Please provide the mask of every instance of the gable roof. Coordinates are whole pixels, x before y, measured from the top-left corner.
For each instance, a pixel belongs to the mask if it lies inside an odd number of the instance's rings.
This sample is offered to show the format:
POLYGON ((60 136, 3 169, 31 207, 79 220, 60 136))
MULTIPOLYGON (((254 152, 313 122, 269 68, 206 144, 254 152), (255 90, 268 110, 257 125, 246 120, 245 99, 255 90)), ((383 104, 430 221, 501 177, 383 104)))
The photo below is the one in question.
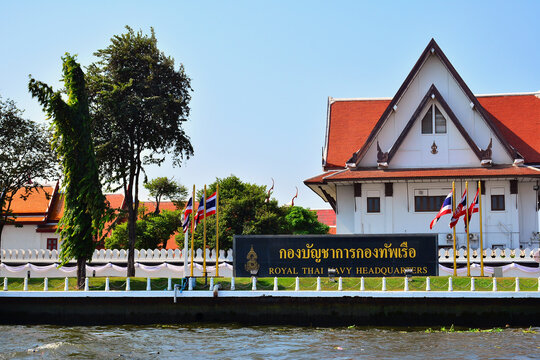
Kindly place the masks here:
MULTIPOLYGON (((348 126, 347 129, 342 129, 343 125, 332 126, 334 120, 332 110, 329 110, 329 116, 327 128, 327 142, 325 152, 326 161, 323 158, 323 166, 324 170, 343 168, 346 162, 354 152, 353 158, 356 163, 362 158, 370 147, 374 142, 378 133, 390 114, 420 70, 424 63, 432 53, 438 56, 441 61, 452 75, 478 112, 479 112, 511 158, 519 157, 514 149, 503 136, 501 131, 496 126, 494 117, 487 111, 482 106, 478 100, 473 94, 433 38, 431 39, 414 66, 393 98, 387 103, 388 100, 364 100, 367 101, 376 102, 378 106, 386 103, 386 106, 376 123, 369 127, 369 132, 366 136, 365 128, 369 124, 360 124, 351 118, 346 119, 353 126, 348 126), (350 140, 346 140, 341 144, 332 143, 338 132, 345 133, 347 138, 353 136, 360 140, 365 137, 365 140, 356 143, 356 148, 351 152, 345 156, 343 160, 339 159, 341 163, 336 163, 336 157, 332 152, 340 152, 341 148, 350 143, 350 140), (346 134, 347 132, 352 133, 351 129, 354 129, 355 135, 346 134), (331 147, 338 147, 335 151, 331 151, 331 147), (332 130, 334 130, 334 136, 332 136, 332 130)), ((369 118, 369 122, 373 121, 373 112, 369 118)), ((333 103, 328 105, 333 106, 333 103)))
MULTIPOLYGON (((459 132, 466 141, 479 160, 481 160, 480 148, 475 143, 466 131, 434 84, 432 84, 418 106, 403 130, 391 148, 388 155, 388 163, 390 162, 418 118, 419 118, 420 114, 430 99, 436 99, 454 124, 459 132)), ((354 161, 357 167, 360 160, 360 158, 348 160, 348 163, 354 161)))
MULTIPOLYGON (((540 164, 540 138, 536 135, 540 133, 540 92, 510 95, 506 94, 482 95, 476 96, 479 102, 491 116, 493 122, 507 142, 523 156, 526 163, 531 164, 540 164)), ((327 160, 324 170, 339 169, 344 169, 347 161, 356 150, 366 142, 370 132, 388 105, 390 101, 386 99, 377 100, 333 99, 330 110, 329 132, 327 160)))

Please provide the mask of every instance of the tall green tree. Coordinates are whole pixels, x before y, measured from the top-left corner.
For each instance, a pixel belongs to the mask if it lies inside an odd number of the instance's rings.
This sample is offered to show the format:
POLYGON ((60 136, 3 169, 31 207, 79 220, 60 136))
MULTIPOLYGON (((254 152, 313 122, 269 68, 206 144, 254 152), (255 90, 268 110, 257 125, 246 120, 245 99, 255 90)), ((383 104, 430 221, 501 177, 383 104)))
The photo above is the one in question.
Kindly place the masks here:
POLYGON ((101 236, 103 227, 106 220, 106 200, 101 188, 92 140, 91 123, 84 74, 74 56, 67 54, 63 58, 63 80, 67 97, 67 103, 62 98, 62 93, 54 90, 46 84, 31 78, 29 84, 29 90, 33 97, 37 98, 44 110, 52 121, 53 135, 53 146, 62 164, 64 177, 63 188, 65 195, 65 207, 63 216, 59 223, 59 227, 62 241, 60 256, 62 266, 73 258, 77 258, 77 281, 79 289, 83 286, 86 275, 86 262, 90 259, 95 248, 95 241, 101 236))
POLYGON ((9 222, 13 215, 11 211, 11 205, 15 196, 25 199, 31 191, 39 191, 40 185, 35 179, 51 180, 57 176, 56 159, 49 143, 49 134, 45 128, 32 121, 23 118, 22 111, 17 108, 14 102, 8 99, 4 100, 0 97, 0 249, 1 247, 1 237, 4 226, 9 222))
POLYGON ((182 65, 175 69, 174 60, 159 50, 153 28, 149 36, 126 27, 128 32, 112 37, 110 46, 95 53, 99 60, 88 68, 89 77, 88 86, 91 96, 92 112, 94 119, 94 135, 101 171, 111 190, 123 189, 127 205, 129 244, 127 276, 135 276, 134 250, 136 241, 136 223, 139 204, 139 187, 144 167, 150 164, 160 165, 165 159, 166 154, 172 154, 174 165, 180 165, 183 159, 193 154, 193 149, 188 136, 184 132, 182 122, 187 120, 190 110, 189 106, 191 86, 189 77, 185 73, 182 65))
POLYGON ((166 177, 158 177, 144 184, 144 187, 148 190, 150 195, 154 198, 156 203, 156 207, 154 213, 159 215, 160 211, 159 207, 162 199, 163 198, 167 198, 173 202, 177 208, 183 207, 188 193, 187 188, 179 183, 173 180, 166 177))
POLYGON ((293 234, 328 234, 329 230, 329 226, 318 221, 316 212, 299 206, 292 206, 287 208, 287 213, 285 217, 285 220, 287 224, 287 232, 293 234))

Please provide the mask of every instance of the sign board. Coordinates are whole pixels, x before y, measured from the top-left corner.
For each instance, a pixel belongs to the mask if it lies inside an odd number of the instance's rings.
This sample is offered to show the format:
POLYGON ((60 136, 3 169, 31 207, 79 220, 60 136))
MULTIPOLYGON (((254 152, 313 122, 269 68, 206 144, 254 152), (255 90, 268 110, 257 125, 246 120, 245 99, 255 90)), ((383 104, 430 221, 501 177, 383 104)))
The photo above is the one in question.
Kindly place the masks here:
POLYGON ((386 235, 270 235, 234 236, 233 246, 234 250, 234 276, 239 277, 307 277, 328 276, 328 268, 335 269, 335 276, 348 277, 381 277, 404 276, 407 269, 411 269, 413 276, 433 276, 438 275, 437 235, 425 234, 390 234, 386 235))

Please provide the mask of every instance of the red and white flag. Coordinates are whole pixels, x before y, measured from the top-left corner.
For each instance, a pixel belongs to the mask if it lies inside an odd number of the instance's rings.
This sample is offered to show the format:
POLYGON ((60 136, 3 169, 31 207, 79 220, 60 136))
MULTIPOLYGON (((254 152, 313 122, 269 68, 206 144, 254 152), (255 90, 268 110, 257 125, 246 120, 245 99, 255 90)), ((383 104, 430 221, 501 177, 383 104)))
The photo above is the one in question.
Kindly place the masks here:
POLYGON ((452 213, 452 192, 450 192, 445 199, 438 214, 436 216, 431 222, 430 224, 430 228, 431 230, 436 223, 437 223, 441 216, 452 213))

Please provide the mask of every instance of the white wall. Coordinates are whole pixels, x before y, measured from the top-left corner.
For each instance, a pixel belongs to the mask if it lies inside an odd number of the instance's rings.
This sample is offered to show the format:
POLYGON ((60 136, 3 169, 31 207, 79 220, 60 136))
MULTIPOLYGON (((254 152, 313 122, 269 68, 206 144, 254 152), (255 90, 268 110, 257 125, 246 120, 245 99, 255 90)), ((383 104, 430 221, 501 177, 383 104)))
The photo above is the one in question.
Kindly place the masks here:
POLYGON ((41 238, 40 233, 36 232, 37 225, 24 225, 21 227, 16 227, 13 225, 5 225, 2 234, 2 240, 1 249, 13 249, 17 248, 34 249, 47 248, 41 246, 41 238))
MULTIPOLYGON (((362 197, 354 197, 353 186, 337 186, 339 212, 336 217, 338 234, 379 234, 402 233, 418 233, 439 234, 439 246, 452 246, 453 242, 446 240, 446 235, 453 233, 448 225, 452 215, 444 215, 435 226, 433 230, 429 230, 429 224, 438 212, 415 212, 415 190, 425 190, 434 195, 446 195, 452 188, 452 182, 408 182, 393 183, 393 197, 386 197, 384 193, 384 183, 362 183, 362 197), (381 204, 381 214, 366 213, 367 197, 376 193, 380 194, 381 204)), ((482 202, 483 246, 488 249, 495 245, 511 248, 538 246, 538 242, 529 243, 532 232, 538 230, 538 218, 535 208, 536 193, 533 189, 534 182, 519 182, 517 195, 510 194, 509 180, 492 181, 488 180, 482 202), (495 211, 491 210, 491 194, 505 194, 505 211, 495 211)), ((457 247, 466 246, 466 234, 463 217, 456 226, 457 247)), ((470 223, 470 234, 480 234, 479 213, 474 213, 470 223)), ((456 190, 456 203, 460 199, 465 187, 465 182, 455 182, 456 190)), ((469 202, 473 199, 476 192, 476 182, 472 181, 469 184, 469 202)), ((479 248, 479 240, 470 240, 470 247, 479 248)))

